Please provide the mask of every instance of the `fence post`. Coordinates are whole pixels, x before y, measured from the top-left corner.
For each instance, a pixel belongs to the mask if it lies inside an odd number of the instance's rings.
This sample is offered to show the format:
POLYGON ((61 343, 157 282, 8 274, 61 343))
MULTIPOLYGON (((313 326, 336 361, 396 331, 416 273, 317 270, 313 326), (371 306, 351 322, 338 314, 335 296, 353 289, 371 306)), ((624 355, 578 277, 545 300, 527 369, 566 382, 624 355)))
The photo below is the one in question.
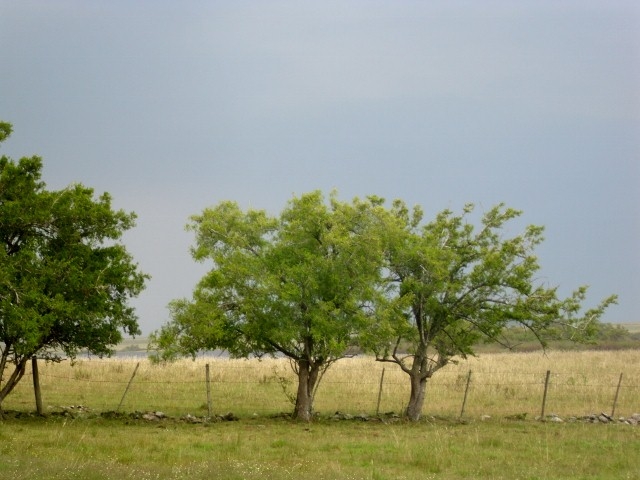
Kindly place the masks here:
POLYGON ((36 405, 36 410, 39 415, 43 415, 42 401, 41 396, 41 391, 39 381, 39 376, 37 360, 37 356, 32 356, 32 371, 34 390, 36 405))
POLYGON ((130 387, 140 364, 138 361, 135 368, 126 388, 124 392, 120 402, 116 410, 118 412, 123 403, 127 393, 130 387))
POLYGON ((206 367, 206 383, 207 401, 208 417, 211 418, 212 416, 212 402, 211 398, 210 377, 210 366, 207 362, 206 367))
POLYGON ((546 374, 544 390, 541 412, 541 421, 544 421, 546 403, 550 374, 550 370, 547 370, 546 374))
POLYGON ((615 395, 612 409, 611 414, 611 418, 615 417, 614 416, 620 390, 623 376, 623 373, 621 373, 619 379, 615 395))
POLYGON ((460 419, 462 419, 464 412, 466 404, 468 392, 470 384, 472 372, 473 371, 469 370, 465 389, 460 415, 460 419))
POLYGON ((379 411, 381 400, 382 391, 385 372, 385 368, 383 367, 380 380, 378 396, 377 400, 376 415, 377 416, 379 415, 379 411))

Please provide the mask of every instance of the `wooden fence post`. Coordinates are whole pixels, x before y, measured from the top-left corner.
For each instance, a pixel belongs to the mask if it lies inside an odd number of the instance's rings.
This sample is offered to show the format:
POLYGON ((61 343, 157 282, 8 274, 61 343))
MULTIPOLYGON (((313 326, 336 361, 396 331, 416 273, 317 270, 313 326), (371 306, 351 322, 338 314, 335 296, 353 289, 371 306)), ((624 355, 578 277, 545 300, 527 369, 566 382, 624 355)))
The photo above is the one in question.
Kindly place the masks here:
POLYGON ((39 381, 39 376, 37 360, 37 356, 32 356, 32 371, 34 390, 36 405, 36 410, 39 415, 43 415, 43 411, 41 395, 41 391, 39 381))
POLYGON ((550 374, 550 370, 547 370, 546 374, 542 404, 541 413, 541 421, 544 421, 545 412, 547 395, 549 382, 550 374))
POLYGON ((135 368, 126 388, 124 392, 120 402, 116 410, 118 412, 123 403, 127 393, 128 392, 140 364, 138 361, 135 368))
POLYGON ((463 401, 460 414, 460 419, 462 419, 464 412, 466 404, 468 392, 470 384, 472 372, 473 371, 469 370, 465 389, 463 401))
POLYGON ((206 367, 206 383, 207 401, 208 417, 211 418, 212 416, 212 402, 211 398, 210 377, 210 366, 207 362, 206 367))
POLYGON ((385 368, 383 367, 380 380, 378 396, 377 401, 376 416, 380 415, 379 414, 379 411, 381 400, 382 391, 384 378, 385 372, 385 368))
POLYGON ((614 416, 620 390, 623 377, 623 373, 621 373, 619 379, 615 395, 612 409, 611 414, 611 418, 615 417, 614 416))

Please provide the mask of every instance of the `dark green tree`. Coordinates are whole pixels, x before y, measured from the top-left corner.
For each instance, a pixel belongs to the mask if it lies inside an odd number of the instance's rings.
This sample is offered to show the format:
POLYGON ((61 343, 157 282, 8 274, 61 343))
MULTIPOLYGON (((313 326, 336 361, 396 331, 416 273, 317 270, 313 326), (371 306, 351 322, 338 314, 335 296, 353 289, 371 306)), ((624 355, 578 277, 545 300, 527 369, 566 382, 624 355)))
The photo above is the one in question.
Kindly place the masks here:
MULTIPOLYGON (((133 307, 128 306, 128 300, 141 292, 148 277, 141 272, 119 240, 124 232, 134 226, 135 214, 112 209, 110 196, 106 193, 96 198, 92 189, 76 184, 58 191, 49 191, 41 178, 42 162, 39 157, 23 158, 16 162, 3 155, 0 159, 0 404, 24 376, 27 361, 34 355, 56 361, 64 355, 73 359, 82 348, 96 355, 109 355, 112 347, 121 341, 123 332, 133 335, 140 333, 133 307)), ((11 133, 11 124, 0 123, 1 141, 11 133)))
POLYGON ((500 204, 482 215, 478 229, 468 219, 473 210, 473 205, 466 206, 461 216, 445 210, 431 222, 424 224, 421 208, 409 210, 403 202, 397 200, 390 210, 385 229, 386 249, 387 295, 385 301, 379 304, 376 319, 361 338, 365 347, 375 353, 377 360, 395 363, 409 376, 411 388, 406 414, 411 420, 419 420, 423 408, 427 383, 434 373, 456 359, 474 355, 474 345, 483 340, 501 340, 501 333, 507 326, 522 325, 533 333, 544 347, 548 339, 561 335, 579 341, 591 338, 597 331, 599 320, 607 307, 616 301, 615 295, 607 298, 596 307, 582 312, 587 287, 580 287, 567 299, 558 298, 557 289, 538 283, 536 275, 540 269, 534 250, 542 241, 543 227, 529 225, 522 234, 508 237, 504 226, 521 214, 500 204))
POLYGON ((350 347, 357 344, 359 333, 369 320, 370 308, 374 301, 383 259, 379 230, 379 202, 375 198, 349 203, 339 202, 334 194, 327 203, 320 192, 312 192, 290 201, 278 218, 261 211, 242 211, 234 202, 224 202, 194 217, 189 227, 196 235, 196 243, 192 253, 195 260, 211 262, 211 269, 198 284, 191 300, 177 300, 171 303, 172 320, 152 336, 152 348, 158 349, 158 358, 169 359, 179 355, 194 355, 200 350, 225 349, 234 357, 271 354, 289 357, 299 380, 293 417, 302 420, 311 420, 314 396, 322 375, 331 364, 344 356, 350 347))

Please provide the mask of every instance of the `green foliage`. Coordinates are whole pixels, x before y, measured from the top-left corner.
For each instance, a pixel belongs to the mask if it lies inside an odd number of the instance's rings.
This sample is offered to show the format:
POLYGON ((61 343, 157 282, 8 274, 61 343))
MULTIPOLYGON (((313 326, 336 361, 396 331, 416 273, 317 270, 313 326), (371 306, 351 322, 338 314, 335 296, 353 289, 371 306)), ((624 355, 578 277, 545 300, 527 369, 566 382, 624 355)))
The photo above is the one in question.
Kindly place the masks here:
POLYGON ((374 352, 379 360, 397 363, 412 379, 412 393, 407 412, 415 420, 420 414, 427 379, 457 357, 465 358, 475 354, 475 346, 482 340, 500 341, 502 330, 511 325, 520 325, 532 333, 544 347, 549 338, 567 337, 574 341, 586 341, 595 334, 601 317, 607 307, 616 301, 615 295, 607 298, 596 307, 581 313, 581 307, 586 295, 586 287, 579 287, 568 299, 559 299, 555 288, 536 283, 536 274, 540 269, 534 250, 542 241, 543 227, 530 225, 520 234, 509 238, 505 233, 506 224, 520 216, 520 212, 500 204, 491 209, 482 216, 478 230, 468 219, 474 209, 473 205, 466 205, 461 215, 446 210, 437 215, 434 221, 422 224, 421 210, 414 209, 413 214, 401 201, 395 201, 391 210, 392 218, 387 219, 387 266, 390 297, 379 308, 380 313, 363 338, 365 348, 374 352))
POLYGON ((171 303, 172 320, 150 338, 152 347, 157 350, 156 359, 170 359, 180 355, 194 355, 201 349, 226 349, 234 358, 252 355, 279 354, 292 359, 301 382, 308 382, 306 394, 311 400, 323 371, 334 361, 344 356, 349 346, 357 343, 358 334, 368 322, 369 316, 364 306, 373 304, 383 259, 378 217, 379 201, 375 198, 349 203, 340 202, 333 194, 327 203, 320 192, 312 192, 290 201, 279 217, 271 217, 266 212, 253 210, 243 211, 234 202, 223 202, 193 218, 188 228, 196 233, 196 243, 192 251, 195 260, 211 262, 212 268, 197 285, 191 300, 181 299, 171 303))
POLYGON ((630 340, 634 340, 634 336, 630 333, 628 329, 620 325, 616 325, 608 323, 599 324, 597 332, 595 336, 596 338, 596 342, 616 342, 630 340))
MULTIPOLYGON (((124 247, 118 242, 123 232, 134 226, 135 214, 112 210, 110 196, 106 193, 96 199, 92 189, 76 184, 59 191, 49 191, 41 178, 42 162, 39 157, 23 158, 16 162, 2 155, 0 164, 0 377, 11 363, 15 368, 0 390, 0 403, 22 377, 27 360, 34 354, 56 360, 61 353, 73 358, 81 348, 97 355, 107 355, 122 338, 121 329, 130 334, 140 334, 137 319, 127 300, 141 292, 147 276, 141 273, 124 247)), ((0 129, 5 137, 12 130, 3 124, 0 129)))
POLYGON ((416 360, 425 362, 419 373, 426 379, 454 357, 472 355, 478 342, 485 339, 498 341, 505 327, 517 324, 529 331, 544 346, 549 338, 567 336, 576 341, 583 341, 593 337, 605 309, 616 300, 615 296, 607 298, 598 306, 580 314, 582 304, 586 295, 586 287, 580 287, 568 299, 558 299, 555 288, 535 283, 539 266, 533 249, 542 242, 543 227, 529 226, 520 234, 506 239, 504 234, 505 224, 521 215, 518 211, 499 205, 486 212, 481 219, 479 232, 467 219, 474 207, 468 204, 460 216, 446 210, 439 214, 434 221, 421 225, 418 213, 410 219, 404 205, 396 201, 394 215, 401 222, 389 223, 390 228, 397 228, 395 239, 388 247, 388 282, 396 285, 395 296, 406 301, 402 309, 378 319, 374 328, 370 330, 367 346, 383 360, 392 360, 410 373, 416 360), (400 346, 409 351, 409 356, 400 356, 400 346))
POLYGON ((12 125, 9 123, 0 121, 0 143, 10 136, 12 132, 12 125))
MULTIPOLYGON (((605 350, 640 349, 640 335, 629 331, 625 326, 599 322, 595 331, 590 338, 582 342, 571 341, 571 331, 560 329, 554 332, 553 338, 549 338, 548 347, 555 350, 583 350, 588 349, 605 350)), ((535 334, 528 329, 518 325, 514 325, 504 328, 498 340, 487 338, 485 344, 476 347, 480 352, 495 352, 502 349, 506 346, 515 351, 531 351, 543 348, 535 334)))
POLYGON ((534 250, 543 240, 543 227, 531 225, 518 235, 508 237, 506 227, 522 213, 499 204, 482 215, 477 228, 469 219, 475 207, 467 204, 459 216, 446 209, 426 224, 420 207, 410 209, 398 199, 388 209, 379 196, 342 204, 332 194, 328 206, 318 191, 293 199, 277 219, 261 211, 242 211, 234 202, 225 202, 194 217, 189 228, 196 233, 196 244, 192 252, 195 260, 212 262, 212 269, 199 283, 191 300, 178 300, 171 303, 172 320, 152 337, 157 359, 196 354, 201 349, 223 348, 236 357, 281 353, 294 361, 302 383, 305 368, 313 385, 319 370, 344 355, 348 348, 354 345, 375 353, 378 360, 396 363, 412 378, 412 395, 409 406, 415 419, 420 415, 427 378, 456 358, 474 355, 478 344, 485 340, 500 341, 505 328, 518 324, 532 333, 541 346, 554 337, 586 342, 596 333, 601 315, 617 298, 611 295, 594 308, 581 312, 587 289, 581 286, 567 299, 558 298, 557 289, 536 282, 539 266, 534 250))

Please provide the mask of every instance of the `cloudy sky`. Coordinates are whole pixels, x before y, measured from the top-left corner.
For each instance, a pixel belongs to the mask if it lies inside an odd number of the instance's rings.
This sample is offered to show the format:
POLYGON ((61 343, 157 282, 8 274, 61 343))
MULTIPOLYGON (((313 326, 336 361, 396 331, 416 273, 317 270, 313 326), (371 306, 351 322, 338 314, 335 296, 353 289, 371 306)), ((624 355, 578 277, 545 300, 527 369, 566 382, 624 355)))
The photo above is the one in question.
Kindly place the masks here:
POLYGON ((193 237, 183 231, 189 216, 223 200, 235 200, 244 208, 264 208, 276 215, 291 197, 316 189, 337 189, 342 199, 372 194, 422 205, 430 218, 445 207, 458 211, 469 201, 483 211, 500 201, 524 211, 521 223, 546 225, 546 242, 537 250, 543 267, 539 281, 558 286, 564 296, 583 283, 590 285, 589 306, 613 292, 620 295, 619 305, 608 310, 605 321, 640 322, 640 5, 635 1, 375 1, 174 1, 0 0, 0 119, 14 123, 14 135, 0 147, 0 153, 17 158, 38 154, 44 158, 44 179, 52 190, 76 181, 113 195, 117 207, 138 213, 138 225, 124 240, 143 270, 153 275, 147 289, 135 303, 145 334, 159 327, 168 317, 166 306, 171 299, 188 296, 207 266, 193 263, 188 251, 193 237))

